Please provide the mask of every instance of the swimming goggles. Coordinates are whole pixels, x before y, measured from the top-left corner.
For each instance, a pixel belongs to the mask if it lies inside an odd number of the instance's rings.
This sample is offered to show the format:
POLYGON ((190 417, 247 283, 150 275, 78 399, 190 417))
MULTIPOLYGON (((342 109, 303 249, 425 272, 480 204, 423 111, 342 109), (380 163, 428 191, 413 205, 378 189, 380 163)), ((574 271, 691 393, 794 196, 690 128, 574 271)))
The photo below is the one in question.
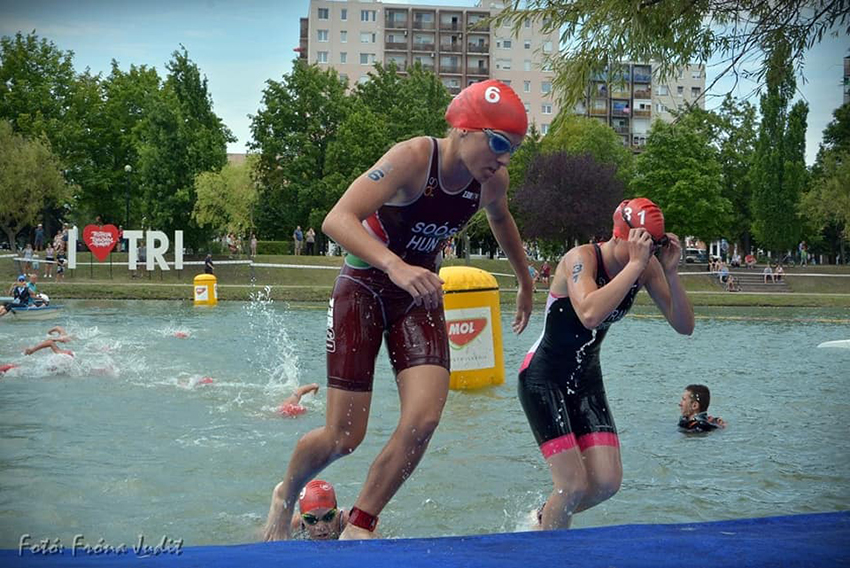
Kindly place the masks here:
POLYGON ((302 513, 302 518, 304 522, 308 525, 314 525, 319 522, 323 522, 328 523, 332 521, 337 514, 338 510, 335 508, 331 509, 322 516, 318 517, 310 513, 302 513))
POLYGON ((514 146, 509 139, 505 136, 490 129, 485 129, 481 130, 488 136, 488 140, 491 151, 498 155, 508 153, 512 155, 519 149, 521 143, 514 146))
MULTIPOLYGON (((651 254, 658 256, 662 248, 663 248, 669 245, 670 241, 669 237, 665 233, 660 239, 656 239, 650 234, 653 244, 651 251, 651 254)), ((631 223, 624 210, 621 208, 621 215, 625 223, 632 229, 636 228, 631 223)))

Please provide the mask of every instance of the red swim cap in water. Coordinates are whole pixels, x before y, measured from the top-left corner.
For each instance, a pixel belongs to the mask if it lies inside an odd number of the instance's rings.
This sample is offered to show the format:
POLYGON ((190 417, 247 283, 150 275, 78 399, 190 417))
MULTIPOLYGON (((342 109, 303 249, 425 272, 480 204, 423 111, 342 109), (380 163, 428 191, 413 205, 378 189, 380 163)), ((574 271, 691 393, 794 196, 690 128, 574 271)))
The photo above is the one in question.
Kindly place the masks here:
POLYGON ((0 374, 4 373, 8 371, 17 367, 19 366, 15 364, 3 364, 5 365, 0 365, 0 374))
POLYGON ((665 234, 665 225, 663 213, 657 205, 647 198, 637 198, 623 201, 616 209, 613 215, 614 227, 612 236, 628 241, 630 228, 645 228, 655 240, 660 240, 665 234))
POLYGON ((330 509, 338 507, 334 489, 332 485, 325 481, 316 479, 309 482, 302 490, 299 497, 299 508, 302 513, 306 513, 318 508, 325 508, 330 509))
POLYGON ((511 87, 493 79, 474 83, 461 91, 448 106, 445 116, 446 120, 453 128, 479 130, 486 128, 524 136, 527 130, 528 122, 524 104, 511 87))
POLYGON ((279 407, 277 412, 282 415, 290 417, 295 417, 300 415, 306 413, 307 409, 301 405, 295 404, 287 403, 283 404, 279 407))

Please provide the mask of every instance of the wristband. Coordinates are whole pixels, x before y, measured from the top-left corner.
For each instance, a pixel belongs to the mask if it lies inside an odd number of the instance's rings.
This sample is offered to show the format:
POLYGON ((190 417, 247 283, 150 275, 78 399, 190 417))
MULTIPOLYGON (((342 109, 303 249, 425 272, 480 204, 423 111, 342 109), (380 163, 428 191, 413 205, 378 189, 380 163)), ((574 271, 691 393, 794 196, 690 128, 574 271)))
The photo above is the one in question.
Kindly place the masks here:
POLYGON ((378 522, 378 517, 370 514, 356 507, 352 507, 349 513, 348 522, 353 525, 362 528, 371 532, 374 532, 378 522))

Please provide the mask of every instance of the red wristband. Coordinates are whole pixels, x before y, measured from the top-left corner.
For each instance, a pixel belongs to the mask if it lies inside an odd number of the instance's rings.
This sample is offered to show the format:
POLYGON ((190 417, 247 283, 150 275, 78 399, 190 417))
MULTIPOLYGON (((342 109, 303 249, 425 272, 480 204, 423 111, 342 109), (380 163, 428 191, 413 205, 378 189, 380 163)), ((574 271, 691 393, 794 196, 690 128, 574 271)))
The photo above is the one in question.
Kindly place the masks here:
POLYGON ((353 525, 362 528, 371 532, 374 532, 378 522, 378 517, 370 514, 356 507, 352 507, 349 513, 348 522, 353 525))

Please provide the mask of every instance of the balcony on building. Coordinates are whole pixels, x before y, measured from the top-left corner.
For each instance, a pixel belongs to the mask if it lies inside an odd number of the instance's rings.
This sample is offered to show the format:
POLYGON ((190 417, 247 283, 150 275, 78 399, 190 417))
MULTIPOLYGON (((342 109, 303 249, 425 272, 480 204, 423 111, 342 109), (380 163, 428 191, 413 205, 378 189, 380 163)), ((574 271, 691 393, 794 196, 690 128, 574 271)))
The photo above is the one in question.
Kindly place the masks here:
POLYGON ((644 148, 646 144, 646 136, 645 132, 640 134, 634 134, 632 137, 632 149, 640 150, 644 148))
POLYGON ((611 122, 611 126, 617 134, 623 135, 626 134, 626 135, 630 133, 629 120, 625 118, 612 118, 611 122))
MULTIPOLYGON (((632 70, 633 80, 635 84, 639 83, 644 84, 651 84, 652 74, 651 67, 646 65, 635 65, 632 70)), ((639 88, 636 84, 635 89, 639 88)))
POLYGON ((610 87, 611 98, 623 99, 627 99, 631 97, 631 89, 627 83, 623 84, 616 83, 612 83, 610 87))
POLYGON ((459 53, 463 53, 463 45, 462 34, 448 34, 440 33, 440 44, 439 48, 441 52, 459 53))
POLYGON ((474 76, 489 77, 489 66, 485 65, 477 65, 467 64, 467 75, 474 76))
POLYGON ((637 100, 639 99, 644 100, 651 101, 652 97, 651 85, 647 84, 635 84, 633 98, 637 100))
POLYGON ((484 21, 489 17, 489 13, 467 12, 467 30, 472 31, 485 32, 489 32, 490 28, 489 23, 484 21))
POLYGON ((300 18, 299 58, 307 60, 308 55, 309 23, 309 18, 300 18))
POLYGON ((431 11, 413 10, 413 17, 412 26, 414 30, 436 30, 436 11, 431 11))
POLYGON ((435 33, 424 33, 418 32, 413 34, 412 51, 435 52, 435 33))
POLYGON ((405 9, 401 9, 387 8, 385 12, 385 29, 408 29, 408 11, 405 9))
POLYGON ((425 56, 413 55, 413 65, 420 64, 423 70, 433 72, 435 71, 435 61, 433 57, 425 56))
POLYGON ((589 114, 592 116, 601 116, 605 117, 608 113, 608 107, 607 100, 600 99, 596 99, 591 102, 589 110, 589 114))
POLYGON ((462 26, 463 17, 463 13, 458 11, 441 11, 439 18, 439 27, 440 31, 462 31, 463 25, 462 26))
POLYGON ((408 33, 405 31, 393 31, 385 33, 385 50, 392 51, 392 50, 399 51, 406 51, 408 48, 408 33))
POLYGON ((475 53, 489 53, 490 48, 489 35, 470 33, 467 37, 467 51, 475 53))
POLYGON ((390 63, 394 63, 398 72, 406 72, 408 69, 408 64, 406 56, 402 55, 392 55, 388 54, 385 59, 385 62, 389 67, 390 63))
POLYGON ((607 84, 603 81, 594 81, 591 85, 591 97, 595 98, 608 99, 609 93, 607 84))
POLYGON ((461 87, 460 80, 455 78, 443 78, 442 81, 443 84, 451 95, 456 95, 461 92, 461 87))
POLYGON ((462 74, 462 69, 461 62, 457 58, 453 57, 441 57, 439 63, 439 74, 462 74))
POLYGON ((628 100, 612 100, 612 116, 617 117, 627 117, 631 116, 631 109, 630 104, 628 100))
POLYGON ((630 146, 629 141, 629 136, 627 135, 624 135, 620 136, 623 146, 627 148, 630 146))

